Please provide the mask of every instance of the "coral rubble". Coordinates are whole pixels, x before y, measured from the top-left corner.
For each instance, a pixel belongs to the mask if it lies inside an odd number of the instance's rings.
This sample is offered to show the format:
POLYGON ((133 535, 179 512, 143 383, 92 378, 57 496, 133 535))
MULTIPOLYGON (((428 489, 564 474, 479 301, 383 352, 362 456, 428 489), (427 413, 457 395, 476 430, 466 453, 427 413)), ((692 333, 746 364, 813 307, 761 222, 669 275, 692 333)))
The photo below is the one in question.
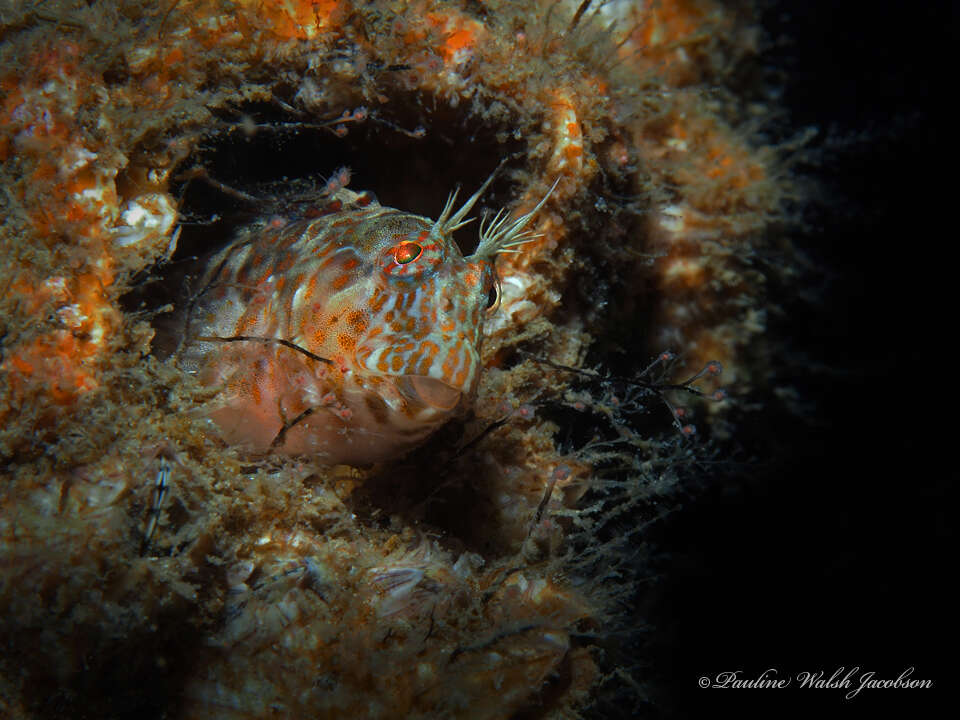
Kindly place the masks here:
MULTIPOLYGON (((574 3, 299 0, 183 0, 160 3, 64 1, 0 6, 0 248, 0 455, 3 459, 0 504, 0 711, 28 717, 574 717, 621 677, 599 650, 606 629, 623 622, 642 504, 675 481, 677 458, 693 452, 678 435, 643 434, 622 420, 628 410, 662 409, 656 397, 588 393, 563 366, 580 368, 594 347, 647 359, 668 348, 681 352, 688 369, 719 360, 727 379, 743 387, 765 383, 764 276, 756 255, 777 238, 789 185, 772 150, 753 141, 736 97, 720 85, 757 47, 748 12, 705 0, 574 3), (480 386, 470 411, 410 455, 368 467, 325 466, 316 459, 256 453, 225 443, 202 411, 217 394, 156 350, 167 312, 183 304, 196 257, 220 250, 252 213, 280 212, 299 195, 315 193, 341 164, 386 204, 435 218, 452 187, 474 188, 502 164, 483 206, 527 212, 560 180, 538 218, 538 240, 499 260, 502 306, 486 325, 480 386), (615 439, 566 440, 554 409, 591 414, 616 428, 615 439)), ((469 233, 457 237, 468 255, 469 233)))

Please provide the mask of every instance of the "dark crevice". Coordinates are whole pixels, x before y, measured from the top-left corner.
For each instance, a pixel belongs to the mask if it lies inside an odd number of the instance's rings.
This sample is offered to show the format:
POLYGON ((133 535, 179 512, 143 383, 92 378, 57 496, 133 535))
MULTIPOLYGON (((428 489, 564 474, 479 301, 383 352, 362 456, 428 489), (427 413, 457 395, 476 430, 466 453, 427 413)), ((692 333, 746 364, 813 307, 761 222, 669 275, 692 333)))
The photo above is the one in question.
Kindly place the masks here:
MULTIPOLYGON (((156 309, 170 303, 179 310, 193 291, 209 257, 230 242, 241 228, 264 216, 300 214, 321 191, 327 178, 343 167, 351 169, 350 189, 372 191, 381 204, 433 218, 440 213, 449 193, 459 186, 462 198, 471 194, 503 162, 504 166, 472 214, 478 215, 510 205, 517 195, 512 173, 524 163, 524 142, 506 138, 500 126, 487 124, 456 109, 440 106, 429 111, 413 96, 400 114, 387 115, 369 111, 365 120, 338 123, 295 115, 268 103, 249 104, 238 110, 222 111, 192 153, 173 171, 171 192, 179 201, 180 223, 177 250, 167 264, 155 267, 134 281, 122 304, 127 311, 156 309), (431 129, 417 138, 414 131, 425 126, 431 129), (338 135, 337 126, 347 129, 346 135, 338 135)), ((477 246, 476 224, 461 229, 455 237, 466 255, 477 246)))

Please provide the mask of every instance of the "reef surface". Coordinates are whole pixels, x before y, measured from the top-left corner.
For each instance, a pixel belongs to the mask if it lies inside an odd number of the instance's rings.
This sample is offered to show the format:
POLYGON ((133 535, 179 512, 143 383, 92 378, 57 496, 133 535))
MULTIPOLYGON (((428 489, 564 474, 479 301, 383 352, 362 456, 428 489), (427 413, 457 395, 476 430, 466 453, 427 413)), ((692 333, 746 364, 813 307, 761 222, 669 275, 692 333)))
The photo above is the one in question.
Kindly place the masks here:
MULTIPOLYGON (((789 277, 793 254, 782 228, 794 188, 775 148, 764 145, 756 131, 773 111, 755 96, 737 95, 760 41, 748 6, 693 0, 593 3, 186 0, 152 6, 120 1, 4 4, 0 9, 0 244, 0 458, 0 710, 14 717, 575 717, 640 687, 627 650, 645 524, 661 513, 656 504, 701 450, 692 439, 683 380, 707 367, 695 386, 710 395, 722 364, 724 383, 742 394, 769 382, 765 284, 772 274, 789 277), (408 455, 369 466, 326 466, 311 456, 285 457, 226 444, 203 410, 218 394, 184 371, 163 347, 168 317, 182 308, 204 257, 222 248, 242 226, 321 190, 341 165, 385 204, 435 218, 455 185, 472 191, 500 167, 482 207, 527 211, 559 180, 537 220, 538 239, 498 261, 502 306, 485 325, 480 386, 458 418, 408 455)), ((722 434, 728 421, 725 401, 695 406, 702 426, 722 434)), ((458 233, 465 255, 477 241, 458 233)))

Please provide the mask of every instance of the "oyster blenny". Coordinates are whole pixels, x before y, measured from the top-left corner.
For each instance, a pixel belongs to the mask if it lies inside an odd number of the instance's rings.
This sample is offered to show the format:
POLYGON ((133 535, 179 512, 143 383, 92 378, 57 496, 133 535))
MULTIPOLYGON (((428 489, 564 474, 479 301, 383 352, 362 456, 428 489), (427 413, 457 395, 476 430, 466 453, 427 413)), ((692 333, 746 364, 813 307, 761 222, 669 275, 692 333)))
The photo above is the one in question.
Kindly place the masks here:
POLYGON ((248 229, 211 260, 198 292, 190 303, 179 358, 182 367, 220 390, 209 412, 227 441, 294 454, 313 453, 332 463, 367 463, 391 458, 416 445, 448 419, 463 397, 469 397, 478 383, 483 321, 499 303, 499 283, 492 263, 498 253, 511 251, 531 237, 525 227, 550 194, 530 212, 514 220, 501 212, 487 225, 481 223, 477 252, 465 258, 452 237, 491 180, 454 213, 454 192, 437 221, 380 205, 371 195, 338 188, 304 217, 285 221, 266 221, 248 229))

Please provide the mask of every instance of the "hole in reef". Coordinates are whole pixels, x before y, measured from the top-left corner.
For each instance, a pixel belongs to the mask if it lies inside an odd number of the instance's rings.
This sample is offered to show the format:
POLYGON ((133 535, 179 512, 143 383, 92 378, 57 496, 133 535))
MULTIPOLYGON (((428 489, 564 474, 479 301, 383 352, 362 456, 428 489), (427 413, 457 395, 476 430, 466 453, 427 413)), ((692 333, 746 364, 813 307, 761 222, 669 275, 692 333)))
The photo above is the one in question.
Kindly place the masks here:
MULTIPOLYGON (((180 202, 180 234, 176 251, 168 264, 150 269, 121 300, 125 311, 149 311, 172 303, 175 313, 156 317, 154 324, 158 334, 153 349, 163 357, 173 351, 181 324, 176 313, 195 294, 209 258, 232 240, 240 229, 260 218, 304 211, 304 199, 319 193, 326 179, 342 166, 351 169, 350 189, 372 191, 382 205, 433 218, 440 213, 449 193, 459 185, 458 204, 475 192, 504 159, 505 165, 470 215, 478 217, 512 203, 516 190, 510 177, 524 162, 524 142, 515 140, 505 124, 489 124, 443 104, 427 111, 423 102, 413 96, 391 103, 401 109, 388 116, 378 111, 362 122, 344 123, 348 131, 342 138, 322 119, 297 117, 270 104, 249 104, 236 111, 223 111, 192 154, 174 170, 171 192, 180 202), (410 136, 418 126, 426 129, 422 137, 410 136)), ((477 243, 477 222, 458 231, 455 238, 465 256, 474 250, 477 243)))

